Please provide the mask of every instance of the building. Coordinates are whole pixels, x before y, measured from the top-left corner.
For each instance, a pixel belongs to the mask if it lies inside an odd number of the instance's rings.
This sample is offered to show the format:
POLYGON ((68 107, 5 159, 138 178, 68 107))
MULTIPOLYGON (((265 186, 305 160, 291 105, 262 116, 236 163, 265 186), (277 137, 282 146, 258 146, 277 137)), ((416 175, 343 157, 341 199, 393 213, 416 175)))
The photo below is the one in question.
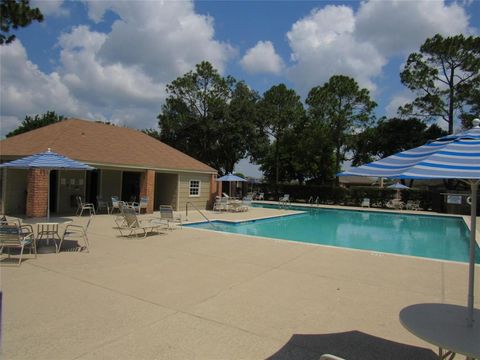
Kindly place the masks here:
POLYGON ((25 214, 29 216, 46 216, 48 185, 50 189, 50 213, 70 214, 76 211, 75 196, 80 195, 88 202, 96 203, 98 195, 108 201, 113 195, 125 200, 147 196, 151 199, 147 212, 151 212, 162 204, 170 204, 177 210, 184 209, 188 201, 202 210, 209 206, 217 191, 216 177, 217 171, 205 164, 139 131, 107 124, 77 119, 70 119, 47 126, 0 141, 0 161, 4 162, 45 151, 49 148, 53 151, 94 167, 95 171, 51 171, 49 183, 46 170, 33 170, 1 169, 1 191, 2 214, 25 214))

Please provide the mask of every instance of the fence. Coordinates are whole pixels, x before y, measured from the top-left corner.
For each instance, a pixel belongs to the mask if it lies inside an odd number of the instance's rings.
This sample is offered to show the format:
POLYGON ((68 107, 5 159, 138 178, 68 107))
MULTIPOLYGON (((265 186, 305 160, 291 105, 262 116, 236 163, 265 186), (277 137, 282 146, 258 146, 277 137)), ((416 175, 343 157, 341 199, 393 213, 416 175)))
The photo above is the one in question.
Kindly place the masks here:
MULTIPOLYGON (((318 204, 333 204, 353 206, 359 206, 364 198, 369 198, 371 204, 377 204, 381 207, 386 207, 386 203, 396 196, 396 190, 387 188, 382 188, 361 186, 357 186, 346 188, 328 185, 306 185, 278 184, 278 195, 289 194, 292 202, 307 203, 309 199, 318 200, 318 204)), ((445 212, 444 200, 441 191, 421 190, 412 189, 400 191, 401 200, 406 203, 408 200, 419 201, 422 209, 440 212, 445 212)), ((265 200, 277 201, 279 196, 275 196, 275 184, 258 184, 259 191, 264 193, 265 200)))

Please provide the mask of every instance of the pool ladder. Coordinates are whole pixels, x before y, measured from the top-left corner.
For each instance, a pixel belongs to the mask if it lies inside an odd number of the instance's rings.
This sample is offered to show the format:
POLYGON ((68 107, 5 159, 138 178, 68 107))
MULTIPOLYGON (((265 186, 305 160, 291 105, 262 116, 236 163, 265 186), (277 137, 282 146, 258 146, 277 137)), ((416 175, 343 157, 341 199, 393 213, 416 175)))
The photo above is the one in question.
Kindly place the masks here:
POLYGON ((199 209, 192 203, 191 202, 187 202, 186 205, 186 219, 188 222, 188 208, 189 206, 193 207, 196 211, 200 213, 202 217, 206 220, 213 229, 216 230, 216 228, 215 226, 209 218, 199 209))

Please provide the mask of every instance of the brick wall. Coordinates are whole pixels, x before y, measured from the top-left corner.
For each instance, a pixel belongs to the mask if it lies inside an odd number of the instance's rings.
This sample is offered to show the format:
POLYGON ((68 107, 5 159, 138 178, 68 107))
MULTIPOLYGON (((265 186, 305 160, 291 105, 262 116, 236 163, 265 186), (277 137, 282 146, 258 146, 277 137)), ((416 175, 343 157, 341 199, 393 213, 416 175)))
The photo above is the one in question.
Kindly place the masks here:
POLYGON ((150 214, 153 213, 154 207, 154 201, 155 179, 155 170, 148 170, 145 172, 141 173, 140 184, 140 197, 144 196, 148 196, 149 201, 146 212, 150 214))
POLYGON ((48 188, 49 184, 48 179, 48 170, 40 169, 31 169, 28 171, 27 188, 26 213, 27 217, 45 217, 47 214, 48 192, 48 188))

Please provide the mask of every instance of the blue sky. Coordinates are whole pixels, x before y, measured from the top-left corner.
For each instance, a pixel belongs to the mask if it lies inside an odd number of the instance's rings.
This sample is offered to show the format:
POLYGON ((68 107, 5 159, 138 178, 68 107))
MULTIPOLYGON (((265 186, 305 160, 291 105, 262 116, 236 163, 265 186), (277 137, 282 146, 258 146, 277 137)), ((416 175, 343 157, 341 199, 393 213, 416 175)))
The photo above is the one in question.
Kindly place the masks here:
MULTIPOLYGON (((192 68, 197 63, 205 59, 213 63, 222 73, 244 81, 260 93, 281 82, 295 89, 304 99, 310 88, 322 84, 335 74, 344 74, 354 77, 361 86, 369 89, 378 106, 377 116, 394 116, 398 107, 414 96, 399 83, 399 71, 408 54, 418 49, 425 39, 439 32, 445 36, 457 34, 478 34, 480 26, 480 1, 367 1, 363 2, 293 1, 201 1, 197 2, 127 1, 51 1, 31 1, 45 14, 45 21, 17 31, 18 42, 0 48, 1 92, 0 102, 1 136, 16 127, 26 115, 54 110, 61 114, 95 120, 105 120, 135 128, 156 127, 156 119, 166 95, 165 85, 192 68)), ((251 175, 259 175, 254 167, 242 162, 238 170, 251 175)))

